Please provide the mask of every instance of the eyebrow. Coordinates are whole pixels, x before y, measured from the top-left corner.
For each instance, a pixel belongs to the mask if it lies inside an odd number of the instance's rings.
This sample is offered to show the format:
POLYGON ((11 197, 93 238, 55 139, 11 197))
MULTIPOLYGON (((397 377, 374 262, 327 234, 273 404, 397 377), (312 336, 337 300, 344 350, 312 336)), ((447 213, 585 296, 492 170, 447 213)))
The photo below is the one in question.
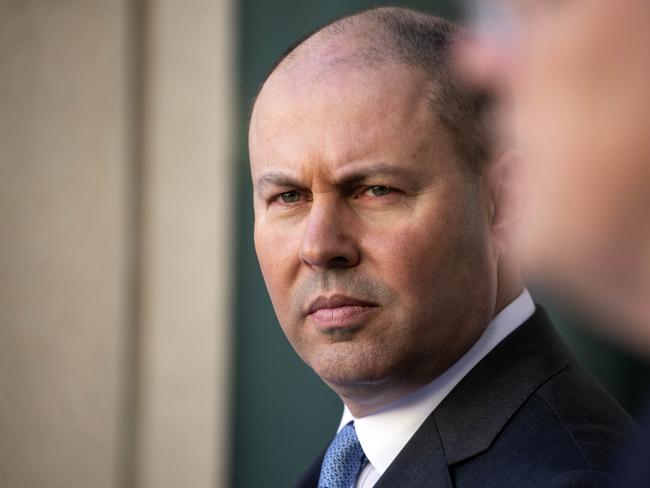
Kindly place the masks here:
POLYGON ((350 170, 346 170, 342 171, 338 178, 339 184, 346 185, 350 185, 378 176, 394 176, 402 178, 406 180, 410 183, 416 183, 416 178, 412 171, 407 168, 382 162, 363 165, 356 165, 350 170))
POLYGON ((268 172, 260 176, 256 181, 255 187, 259 191, 269 187, 302 187, 303 185, 297 179, 293 178, 286 174, 279 171, 271 171, 273 172, 268 172))
MULTIPOLYGON (((342 170, 336 178, 336 186, 350 186, 368 179, 379 176, 396 176, 404 179, 408 184, 415 185, 417 182, 417 178, 409 169, 383 162, 364 165, 357 165, 352 169, 348 170, 346 169, 342 170)), ((285 187, 298 188, 304 187, 304 183, 280 171, 270 171, 260 176, 256 181, 256 192, 260 193, 269 188, 285 187)))

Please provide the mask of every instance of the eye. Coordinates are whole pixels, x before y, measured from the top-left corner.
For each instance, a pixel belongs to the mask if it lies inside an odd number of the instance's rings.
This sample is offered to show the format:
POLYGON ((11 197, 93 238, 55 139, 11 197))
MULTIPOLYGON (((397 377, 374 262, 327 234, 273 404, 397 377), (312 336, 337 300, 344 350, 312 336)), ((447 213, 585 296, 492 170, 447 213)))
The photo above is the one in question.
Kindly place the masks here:
POLYGON ((386 186, 370 186, 363 191, 362 195, 365 195, 375 197, 381 197, 389 195, 395 191, 391 188, 386 186))
POLYGON ((275 198, 281 201, 281 202, 286 204, 290 204, 298 202, 301 198, 301 194, 297 191, 296 190, 293 190, 282 193, 275 198))

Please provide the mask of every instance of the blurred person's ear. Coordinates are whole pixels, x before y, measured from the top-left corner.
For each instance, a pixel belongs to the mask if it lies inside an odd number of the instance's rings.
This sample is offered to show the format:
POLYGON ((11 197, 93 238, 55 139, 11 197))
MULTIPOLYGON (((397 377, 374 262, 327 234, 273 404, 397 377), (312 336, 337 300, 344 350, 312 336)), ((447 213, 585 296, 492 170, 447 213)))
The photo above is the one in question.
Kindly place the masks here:
POLYGON ((484 183, 488 200, 489 225, 494 244, 495 258, 511 252, 514 245, 517 229, 522 213, 523 200, 522 195, 522 188, 521 155, 515 150, 506 150, 498 156, 490 166, 485 170, 484 183))

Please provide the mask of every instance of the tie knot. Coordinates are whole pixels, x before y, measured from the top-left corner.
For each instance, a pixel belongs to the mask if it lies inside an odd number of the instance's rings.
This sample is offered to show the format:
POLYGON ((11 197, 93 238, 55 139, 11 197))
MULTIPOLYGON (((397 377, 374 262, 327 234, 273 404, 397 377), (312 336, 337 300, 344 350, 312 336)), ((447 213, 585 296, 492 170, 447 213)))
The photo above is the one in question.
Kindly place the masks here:
POLYGON ((325 455, 322 465, 318 488, 349 488, 353 487, 362 465, 364 458, 364 453, 357 436, 355 428, 353 423, 349 423, 342 429, 338 433, 330 445, 325 455))

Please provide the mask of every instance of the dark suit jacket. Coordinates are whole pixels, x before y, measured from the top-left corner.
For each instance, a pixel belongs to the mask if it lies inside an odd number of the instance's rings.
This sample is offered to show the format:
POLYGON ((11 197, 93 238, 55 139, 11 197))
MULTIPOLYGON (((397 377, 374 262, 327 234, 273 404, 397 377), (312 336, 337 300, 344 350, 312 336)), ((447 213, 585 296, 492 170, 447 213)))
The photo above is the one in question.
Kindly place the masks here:
MULTIPOLYGON (((472 487, 483 488, 593 487, 607 486, 610 461, 618 455, 619 447, 625 435, 635 428, 632 420, 599 384, 580 368, 558 336, 545 312, 539 306, 534 315, 490 352, 455 388, 421 426, 376 484, 375 488, 409 488, 413 487, 458 488, 472 487)), ((313 488, 317 486, 324 451, 296 485, 300 488, 313 488)))
POLYGON ((616 488, 650 488, 650 408, 644 417, 645 421, 643 424, 644 429, 633 439, 625 446, 624 458, 621 464, 621 474, 617 477, 616 488))

